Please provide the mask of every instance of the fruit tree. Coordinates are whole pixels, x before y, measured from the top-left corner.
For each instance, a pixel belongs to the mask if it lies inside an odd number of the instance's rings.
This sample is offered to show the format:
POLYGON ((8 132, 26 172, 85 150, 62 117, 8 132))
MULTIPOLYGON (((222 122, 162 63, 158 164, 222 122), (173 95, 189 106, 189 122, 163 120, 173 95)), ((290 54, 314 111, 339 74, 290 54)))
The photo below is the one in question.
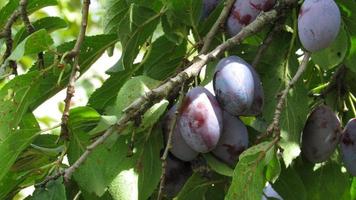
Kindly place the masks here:
POLYGON ((53 200, 77 199, 86 200, 162 200, 166 199, 187 200, 259 200, 263 199, 296 200, 356 200, 356 102, 356 2, 352 0, 105 0, 98 1, 42 0, 1 0, 0 5, 0 199, 53 200))

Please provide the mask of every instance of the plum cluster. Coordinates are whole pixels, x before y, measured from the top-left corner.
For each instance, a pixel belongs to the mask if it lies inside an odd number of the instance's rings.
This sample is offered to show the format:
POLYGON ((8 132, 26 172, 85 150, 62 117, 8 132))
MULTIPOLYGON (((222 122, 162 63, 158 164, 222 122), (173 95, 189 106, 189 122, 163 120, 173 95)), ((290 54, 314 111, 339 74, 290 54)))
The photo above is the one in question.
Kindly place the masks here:
MULTIPOLYGON (((220 60, 216 67, 213 82, 213 93, 201 86, 190 89, 179 105, 175 105, 167 112, 164 120, 163 127, 166 144, 170 133, 172 133, 170 153, 167 159, 165 190, 167 195, 171 197, 175 196, 192 173, 190 162, 196 158, 199 154, 211 152, 217 159, 231 166, 235 166, 238 161, 238 157, 248 146, 248 132, 246 127, 239 118, 239 116, 255 116, 261 114, 264 103, 264 93, 259 76, 252 66, 238 56, 231 56, 220 60)), ((304 128, 302 138, 302 153, 307 160, 315 163, 322 162, 328 159, 339 144, 344 163, 349 172, 356 175, 356 119, 351 120, 342 131, 338 117, 326 106, 319 106, 310 113, 304 128)), ((311 52, 315 52, 327 47, 335 40, 340 28, 340 12, 334 0, 305 0, 301 8, 298 19, 298 31, 300 40, 305 49, 311 52)), ((231 36, 238 34, 242 28, 253 22, 260 13, 271 9, 275 4, 276 0, 235 0, 226 23, 227 31, 231 36)), ((207 18, 221 0, 203 0, 201 19, 207 18)))
MULTIPOLYGON (((165 140, 166 142, 171 131, 172 135, 170 153, 176 158, 175 162, 171 161, 167 162, 167 168, 168 172, 172 168, 176 169, 178 165, 177 162, 182 162, 179 166, 186 167, 183 163, 191 161, 197 157, 199 153, 206 153, 210 152, 219 160, 232 167, 236 165, 239 156, 248 146, 248 132, 246 127, 238 116, 251 116, 261 114, 263 103, 263 92, 260 80, 258 75, 254 68, 242 59, 236 56, 232 56, 224 58, 217 64, 213 81, 214 93, 203 87, 197 86, 188 91, 180 104, 172 106, 166 114, 163 125, 165 140), (174 125, 173 119, 177 119, 174 125)), ((179 175, 179 180, 181 179, 183 175, 179 175)), ((169 193, 175 193, 171 191, 169 193)))
POLYGON ((312 110, 307 119, 302 135, 302 153, 305 158, 309 161, 313 163, 318 163, 326 161, 332 154, 335 150, 339 144, 343 162, 348 172, 356 177, 356 118, 351 119, 346 125, 344 129, 342 130, 340 122, 338 118, 334 112, 328 107, 324 105, 321 105, 312 110))

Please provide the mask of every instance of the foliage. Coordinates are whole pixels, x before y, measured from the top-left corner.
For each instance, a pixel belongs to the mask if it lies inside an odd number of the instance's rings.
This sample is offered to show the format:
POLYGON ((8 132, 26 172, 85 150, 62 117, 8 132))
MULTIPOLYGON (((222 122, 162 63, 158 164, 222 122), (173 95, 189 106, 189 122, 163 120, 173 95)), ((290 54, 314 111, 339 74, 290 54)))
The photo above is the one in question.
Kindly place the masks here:
MULTIPOLYGON (((71 107, 68 119, 69 141, 58 135, 58 126, 48 130, 42 126, 46 120, 35 116, 34 110, 68 86, 74 62, 64 56, 73 49, 80 27, 80 3, 67 0, 29 0, 27 6, 28 14, 35 31, 29 33, 20 17, 12 26, 13 47, 10 55, 5 58, 6 38, 0 38, 0 199, 17 199, 23 188, 36 185, 34 193, 25 199, 72 199, 79 195, 80 199, 113 199, 117 200, 140 199, 156 199, 159 194, 161 175, 163 171, 161 157, 165 147, 162 129, 163 115, 173 104, 178 103, 180 88, 176 88, 162 100, 149 103, 147 111, 131 119, 120 132, 116 132, 95 149, 91 149, 86 161, 76 169, 71 180, 66 183, 63 177, 51 180, 44 186, 37 186, 48 177, 68 168, 86 151, 86 147, 99 138, 109 129, 114 128, 120 118, 127 114, 123 111, 136 99, 162 84, 196 60, 206 35, 218 18, 224 6, 222 1, 207 18, 202 18, 203 0, 100 0, 99 10, 89 12, 88 32, 80 49, 78 62, 80 75, 91 69, 93 65, 100 57, 120 51, 122 57, 117 57, 98 88, 86 86, 88 97, 86 105, 71 107), (13 75, 10 67, 13 60, 18 64, 19 75, 13 75), (43 10, 49 5, 58 10, 57 17, 43 10), (43 56, 44 67, 40 65, 39 54, 43 56)), ((309 113, 316 105, 327 104, 338 116, 343 126, 356 115, 356 64, 356 2, 348 0, 336 0, 342 15, 342 25, 336 40, 326 49, 313 53, 303 77, 289 91, 280 121, 280 139, 271 135, 259 143, 257 138, 267 131, 268 125, 272 122, 279 95, 297 71, 304 49, 298 39, 297 22, 301 1, 287 10, 278 23, 282 23, 281 28, 275 31, 273 39, 260 57, 258 65, 254 66, 261 79, 265 101, 261 115, 241 118, 248 128, 250 147, 240 155, 238 165, 231 167, 209 153, 201 155, 192 162, 193 172, 175 199, 227 199, 258 200, 262 198, 266 185, 270 184, 283 199, 356 199, 356 179, 344 169, 340 154, 337 150, 325 163, 313 164, 306 161, 301 153, 301 135, 309 113)), ((274 30, 274 23, 270 23, 260 31, 224 52, 224 56, 237 55, 252 64, 263 40, 274 30)), ((205 86, 213 80, 217 59, 205 65, 198 77, 186 83, 186 90, 198 85, 205 86)), ((19 7, 19 0, 0 1, 0 34, 10 17, 19 7)), ((231 36, 222 27, 214 37, 209 50, 213 50, 231 36)), ((45 113, 50 119, 52 113, 45 113)))

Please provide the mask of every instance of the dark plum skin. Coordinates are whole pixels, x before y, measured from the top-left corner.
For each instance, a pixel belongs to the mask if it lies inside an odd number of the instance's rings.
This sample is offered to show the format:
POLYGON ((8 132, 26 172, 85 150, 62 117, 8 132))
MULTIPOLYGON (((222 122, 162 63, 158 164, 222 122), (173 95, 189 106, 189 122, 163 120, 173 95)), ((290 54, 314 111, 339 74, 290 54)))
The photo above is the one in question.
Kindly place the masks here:
MULTIPOLYGON (((174 131, 172 133, 172 138, 171 142, 172 146, 171 145, 170 151, 173 155, 181 160, 186 161, 190 161, 194 159, 199 154, 191 148, 189 146, 184 140, 176 124, 174 131)), ((164 121, 163 129, 166 143, 167 143, 169 135, 169 131, 171 123, 175 114, 177 107, 175 104, 166 114, 164 121)))
POLYGON ((169 154, 166 160, 165 182, 164 183, 164 193, 168 198, 172 198, 176 196, 182 188, 193 172, 191 166, 192 165, 188 162, 184 162, 180 160, 169 154))
POLYGON ((356 118, 352 118, 346 125, 343 131, 343 132, 340 144, 340 148, 343 162, 348 172, 354 176, 356 176, 356 118))
POLYGON ((298 20, 298 31, 300 40, 305 49, 311 52, 315 52, 325 48, 329 46, 333 42, 337 36, 340 28, 341 20, 340 10, 334 0, 305 0, 300 10, 298 20))
POLYGON ((229 16, 227 20, 227 30, 230 35, 233 36, 240 32, 241 29, 249 24, 256 19, 256 17, 263 11, 267 11, 274 7, 275 1, 276 0, 236 0, 233 6, 229 16))
POLYGON ((238 160, 238 156, 248 147, 248 134, 246 126, 242 122, 239 118, 232 115, 225 111, 223 114, 223 131, 217 146, 212 152, 216 157, 231 166, 235 166, 238 160))
POLYGON ((211 151, 217 145, 222 129, 222 112, 218 103, 212 94, 206 89, 202 87, 195 87, 188 92, 184 98, 180 111, 180 115, 178 123, 178 126, 183 137, 186 143, 194 150, 201 153, 205 153, 211 151))
POLYGON ((315 108, 308 117, 307 121, 304 127, 302 137, 302 153, 306 159, 313 163, 317 163, 326 161, 331 155, 334 151, 340 139, 341 133, 342 132, 341 127, 339 120, 333 111, 327 106, 322 105, 315 108))
POLYGON ((242 59, 236 56, 230 56, 219 61, 216 68, 213 83, 214 89, 216 97, 222 108, 226 111, 235 116, 242 116, 257 115, 261 113, 263 108, 264 100, 264 95, 263 90, 260 79, 257 73, 254 68, 242 59))
POLYGON ((220 0, 203 0, 202 5, 202 12, 201 19, 206 19, 216 7, 219 4, 220 0))

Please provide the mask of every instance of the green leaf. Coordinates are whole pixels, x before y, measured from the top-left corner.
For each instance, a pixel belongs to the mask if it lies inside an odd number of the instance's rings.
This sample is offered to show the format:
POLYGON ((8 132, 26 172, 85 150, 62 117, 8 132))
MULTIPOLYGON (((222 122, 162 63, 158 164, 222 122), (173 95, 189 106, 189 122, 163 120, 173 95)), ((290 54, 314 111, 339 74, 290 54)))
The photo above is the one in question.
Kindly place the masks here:
POLYGON ((48 50, 49 48, 53 43, 53 41, 51 37, 45 29, 42 29, 35 32, 30 35, 19 44, 11 54, 9 58, 7 59, 10 60, 19 61, 23 56, 28 55, 36 54, 37 53, 48 50))
POLYGON ((18 76, 13 79, 4 86, 0 91, 0 142, 5 140, 10 133, 16 130, 23 116, 27 111, 34 98, 38 95, 39 91, 38 81, 37 77, 41 74, 35 70, 34 72, 28 73, 24 75, 18 76))
POLYGON ((89 107, 76 107, 78 108, 71 109, 70 112, 68 122, 72 131, 75 132, 78 130, 89 130, 93 128, 97 123, 100 119, 101 116, 93 109, 89 107))
POLYGON ((211 183, 210 183, 206 181, 208 180, 199 175, 199 173, 193 173, 193 174, 187 181, 175 199, 178 200, 182 200, 199 199, 203 199, 205 195, 205 194, 211 186, 211 183))
POLYGON ((309 163, 303 163, 296 167, 296 170, 301 178, 305 187, 307 194, 307 199, 310 200, 336 199, 343 200, 350 200, 350 190, 351 182, 349 178, 349 175, 341 170, 341 165, 334 162, 329 162, 323 165, 314 166, 309 163))
MULTIPOLYGON (((42 155, 39 157, 33 156, 33 154, 24 152, 23 151, 27 146, 33 139, 30 133, 34 134, 40 131, 39 125, 35 117, 32 113, 28 113, 24 115, 19 126, 23 131, 29 131, 28 138, 22 138, 23 140, 16 141, 16 139, 7 140, 7 144, 0 142, 0 148, 6 153, 1 155, 3 160, 0 161, 1 166, 0 168, 1 172, 5 174, 1 179, 0 177, 0 199, 7 199, 6 196, 11 192, 19 189, 21 184, 25 181, 28 182, 37 178, 42 178, 42 174, 39 173, 44 170, 38 170, 39 167, 48 160, 48 157, 42 155), (8 150, 7 145, 11 143, 16 143, 18 146, 10 152, 6 152, 8 150), (35 173, 33 173, 33 169, 37 169, 35 173)), ((11 135, 18 134, 15 138, 22 137, 21 132, 11 133, 11 135)))
POLYGON ((148 49, 148 54, 145 58, 142 64, 144 68, 144 74, 154 79, 160 80, 164 80, 174 73, 177 67, 181 64, 186 52, 186 42, 182 42, 181 44, 177 45, 169 40, 164 36, 162 36, 156 40, 152 44, 149 50, 148 49))
MULTIPOLYGON (((74 173, 74 178, 80 187, 90 193, 94 193, 99 196, 103 195, 108 184, 109 185, 114 175, 119 164, 116 160, 120 161, 120 154, 116 152, 117 146, 111 147, 113 142, 118 137, 116 133, 103 144, 94 150, 83 165, 74 173), (113 171, 113 174, 109 173, 113 171), (114 158, 116 159, 109 159, 114 158)), ((85 150, 85 147, 91 143, 91 136, 87 132, 97 125, 98 121, 100 120, 100 116, 96 111, 89 107, 80 107, 71 110, 69 116, 70 137, 72 138, 69 145, 68 154, 69 163, 71 164, 76 161, 85 150)))
POLYGON ((104 2, 104 7, 106 11, 106 13, 104 16, 104 33, 108 34, 109 33, 116 33, 121 30, 119 30, 119 23, 124 17, 124 16, 129 8, 129 3, 125 0, 108 0, 104 2))
POLYGON ((29 128, 25 126, 22 130, 21 127, 19 130, 15 131, 7 136, 4 140, 0 142, 0 153, 1 157, 0 162, 0 184, 7 184, 3 182, 2 181, 2 180, 7 173, 10 168, 20 154, 25 148, 29 146, 36 136, 37 136, 36 133, 40 133, 38 131, 38 127, 29 128))
POLYGON ((351 188, 350 189, 351 199, 356 199, 356 178, 353 178, 352 181, 351 188))
POLYGON ((118 93, 121 88, 128 79, 132 76, 132 72, 128 70, 112 74, 103 84, 103 85, 94 92, 90 97, 88 102, 88 106, 90 106, 94 108, 100 112, 103 112, 105 108, 109 106, 113 106, 115 102, 118 93))
POLYGON ((225 176, 230 176, 230 178, 233 174, 233 172, 234 170, 224 163, 218 160, 213 156, 210 154, 203 154, 204 157, 207 162, 207 163, 212 169, 213 170, 218 173, 225 176))
POLYGON ((343 21, 345 25, 345 29, 348 33, 349 42, 351 43, 350 45, 350 49, 346 58, 346 62, 347 67, 351 69, 352 71, 356 72, 356 68, 354 64, 356 60, 356 15, 354 11, 356 10, 356 6, 355 2, 344 0, 338 0, 337 2, 340 8, 340 9, 342 16, 343 21))
POLYGON ((349 45, 349 39, 344 27, 341 27, 338 36, 332 44, 327 48, 321 51, 312 54, 312 59, 314 63, 318 65, 322 68, 326 70, 332 69, 344 61, 344 59, 348 51, 349 45))
MULTIPOLYGON (((6 23, 8 19, 17 8, 18 8, 19 4, 19 0, 10 0, 7 5, 4 6, 0 11, 1 15, 0 16, 0 27, 3 27, 6 23)), ((49 6, 57 5, 57 0, 30 0, 28 1, 27 10, 29 14, 30 14, 37 10, 38 10, 44 7, 49 6)))
POLYGON ((124 17, 121 21, 119 25, 119 36, 122 46, 123 51, 120 61, 125 69, 131 69, 133 65, 134 61, 138 54, 140 49, 153 33, 157 26, 159 22, 160 16, 163 14, 160 12, 156 12, 148 8, 142 7, 135 4, 131 4, 131 5, 124 17))
POLYGON ((273 152, 272 158, 270 162, 268 163, 266 171, 266 178, 269 182, 274 183, 277 179, 279 176, 281 172, 281 165, 276 152, 273 152))
POLYGON ((174 16, 175 20, 178 20, 184 23, 189 26, 193 26, 193 29, 197 30, 198 24, 200 19, 202 8, 202 1, 198 0, 171 0, 169 6, 169 12, 174 16))
POLYGON ((119 117, 123 115, 122 111, 128 106, 136 99, 147 92, 159 85, 160 81, 155 80, 150 78, 146 76, 138 76, 132 78, 125 83, 122 87, 117 95, 115 106, 113 110, 110 114, 114 114, 119 117))
MULTIPOLYGON (((159 154, 162 144, 162 134, 160 129, 152 128, 144 134, 137 135, 135 146, 135 150, 133 156, 127 158, 128 146, 128 142, 131 136, 122 136, 118 138, 118 134, 114 134, 100 146, 94 150, 83 165, 75 172, 74 177, 80 187, 89 192, 94 193, 99 196, 103 195, 109 185, 113 185, 115 182, 111 184, 114 179, 119 181, 126 172, 130 171, 134 177, 122 187, 129 187, 131 182, 135 180, 135 190, 125 190, 131 195, 138 195, 139 199, 146 199, 154 190, 159 182, 161 171, 161 164, 159 154), (140 191, 137 193, 134 191, 140 191)), ((71 140, 68 154, 69 162, 72 163, 83 153, 84 147, 91 143, 91 136, 87 134, 91 127, 95 124, 93 119, 95 118, 97 123, 100 118, 90 117, 94 114, 96 116, 90 108, 84 107, 79 110, 75 109, 71 110, 70 119, 73 118, 70 122, 71 132, 71 140), (81 118, 77 123, 73 123, 73 119, 81 118), (79 113, 93 113, 82 115, 79 113), (77 127, 73 130, 72 126, 77 127), (83 117, 78 117, 79 114, 83 117), (84 124, 80 126, 77 125, 84 124)), ((115 199, 121 199, 116 195, 125 195, 122 193, 118 194, 117 192, 120 188, 111 186, 110 191, 115 199)))
POLYGON ((88 133, 89 135, 93 135, 102 132, 106 130, 113 125, 118 121, 118 118, 115 116, 101 116, 101 118, 97 126, 88 133))
MULTIPOLYGON (((40 19, 32 23, 36 31, 37 30, 44 29, 49 33, 59 29, 66 28, 68 25, 65 20, 62 19, 58 17, 46 17, 41 19, 40 19)), ((14 38, 14 47, 15 47, 29 35, 25 27, 22 27, 16 34, 14 38)))
POLYGON ((283 169, 278 179, 273 185, 273 187, 276 191, 283 199, 294 200, 306 200, 307 198, 306 189, 301 179, 294 169, 290 167, 286 169, 283 169))
MULTIPOLYGON (((138 76, 132 78, 126 82, 124 86, 123 85, 118 94, 116 100, 116 104, 111 108, 110 106, 107 110, 107 115, 116 115, 118 119, 123 115, 123 110, 130 105, 133 101, 147 92, 152 89, 159 85, 160 81, 155 80, 150 78, 146 76, 138 76)), ((137 132, 141 132, 150 127, 154 125, 160 117, 165 111, 169 101, 163 100, 158 103, 154 104, 151 108, 146 111, 141 120, 140 125, 137 129, 137 132)), ((131 131, 133 127, 132 123, 126 128, 125 133, 127 133, 131 131)))
POLYGON ((173 21, 175 22, 170 22, 169 20, 169 16, 165 15, 163 15, 161 19, 161 24, 166 37, 171 41, 176 44, 179 44, 183 42, 186 37, 187 39, 187 37, 189 33, 189 27, 183 23, 178 20, 173 21))
POLYGON ((270 148, 271 142, 264 142, 252 147, 251 147, 242 153, 239 158, 239 161, 234 171, 233 176, 232 183, 225 198, 228 199, 254 200, 260 200, 262 196, 262 192, 266 182, 264 172, 266 166, 270 161, 270 156, 266 156, 270 152, 274 152, 274 148, 270 148))
POLYGON ((30 200, 45 200, 43 199, 50 200, 64 200, 68 199, 66 197, 65 187, 63 183, 63 179, 61 178, 56 179, 58 180, 51 181, 47 184, 46 188, 37 188, 34 192, 30 200))
MULTIPOLYGON (((90 68, 93 63, 104 53, 106 49, 114 44, 117 40, 117 35, 98 35, 96 36, 92 36, 86 37, 81 47, 79 58, 80 74, 83 74, 86 70, 90 68)), ((51 70, 46 73, 40 77, 39 85, 41 93, 36 96, 33 101, 31 105, 31 109, 34 109, 41 104, 46 100, 52 96, 56 94, 64 88, 68 83, 70 75, 70 70, 63 74, 61 81, 58 86, 57 83, 60 73, 54 70, 51 70)), ((74 47, 75 41, 71 42, 60 45, 57 49, 60 53, 63 53, 69 51, 74 47)), ((53 64, 54 60, 53 54, 47 53, 45 55, 45 65, 49 66, 53 64)), ((37 68, 32 68, 33 70, 37 68)))
POLYGON ((162 133, 159 128, 153 128, 152 131, 151 136, 148 140, 144 145, 140 156, 135 165, 135 169, 138 174, 138 184, 137 182, 139 200, 144 200, 148 199, 154 191, 158 185, 161 177, 162 170, 161 165, 162 167, 160 156, 160 152, 163 146, 162 133))
POLYGON ((126 166, 121 168, 120 172, 115 179, 110 185, 109 190, 114 200, 127 200, 136 199, 143 200, 147 199, 153 192, 158 185, 160 179, 161 171, 161 162, 159 156, 160 149, 162 148, 162 134, 159 129, 155 129, 152 133, 152 137, 148 141, 143 144, 141 143, 137 144, 138 152, 133 157, 122 160, 121 166, 126 166))

